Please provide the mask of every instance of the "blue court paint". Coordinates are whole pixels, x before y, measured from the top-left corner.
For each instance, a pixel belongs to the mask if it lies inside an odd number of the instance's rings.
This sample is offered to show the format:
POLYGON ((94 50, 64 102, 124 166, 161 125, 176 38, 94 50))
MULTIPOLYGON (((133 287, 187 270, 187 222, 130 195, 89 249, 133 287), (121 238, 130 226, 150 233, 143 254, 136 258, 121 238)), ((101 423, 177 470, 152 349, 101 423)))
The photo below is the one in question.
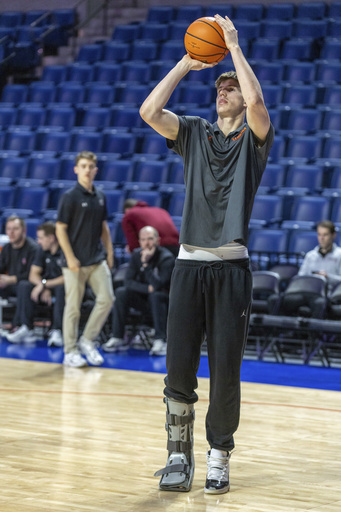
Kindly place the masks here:
MULTIPOLYGON (((242 365, 241 376, 242 381, 278 385, 341 391, 341 368, 329 368, 296 364, 286 364, 258 361, 244 360, 242 365)), ((160 373, 166 373, 165 356, 149 356, 148 352, 130 349, 129 351, 121 353, 102 353, 105 360, 103 367, 107 368, 160 373)), ((47 348, 47 341, 40 341, 30 344, 11 344, 3 337, 0 343, 0 357, 62 364, 64 354, 62 348, 47 348)), ((198 373, 198 377, 208 377, 209 373, 207 356, 202 356, 198 373)))

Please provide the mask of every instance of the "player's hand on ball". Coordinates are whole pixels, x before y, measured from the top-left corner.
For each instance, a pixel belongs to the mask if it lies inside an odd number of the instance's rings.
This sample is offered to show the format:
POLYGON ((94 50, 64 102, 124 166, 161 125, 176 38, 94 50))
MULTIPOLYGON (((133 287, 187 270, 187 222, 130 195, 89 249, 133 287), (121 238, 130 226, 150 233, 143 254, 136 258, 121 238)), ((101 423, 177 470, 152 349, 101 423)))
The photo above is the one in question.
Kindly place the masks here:
POLYGON ((210 63, 205 63, 192 58, 189 54, 187 54, 181 59, 189 65, 191 70, 199 70, 213 67, 218 64, 218 62, 210 63))
POLYGON ((225 41, 227 48, 229 49, 234 46, 238 46, 238 32, 235 27, 232 21, 226 16, 224 18, 217 14, 214 17, 216 21, 222 29, 224 33, 225 41))

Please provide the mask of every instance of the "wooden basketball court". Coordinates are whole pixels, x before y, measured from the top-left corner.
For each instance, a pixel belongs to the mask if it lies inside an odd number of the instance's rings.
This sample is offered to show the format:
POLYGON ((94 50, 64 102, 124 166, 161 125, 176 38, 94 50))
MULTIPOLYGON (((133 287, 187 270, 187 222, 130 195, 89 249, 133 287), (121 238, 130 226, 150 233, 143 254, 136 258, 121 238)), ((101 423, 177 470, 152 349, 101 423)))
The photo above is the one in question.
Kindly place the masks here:
POLYGON ((196 471, 192 490, 188 494, 158 491, 158 479, 153 477, 154 472, 164 466, 166 459, 165 411, 162 401, 163 378, 161 374, 97 368, 69 369, 57 364, 0 359, 0 482, 0 512, 88 512, 169 512, 211 512, 215 511, 272 512, 340 512, 341 505, 341 396, 339 392, 248 383, 242 383, 242 405, 241 424, 236 436, 236 449, 231 458, 231 492, 224 495, 204 495, 203 489, 206 473, 204 420, 208 402, 208 379, 199 379, 199 401, 196 407, 195 440, 196 471))

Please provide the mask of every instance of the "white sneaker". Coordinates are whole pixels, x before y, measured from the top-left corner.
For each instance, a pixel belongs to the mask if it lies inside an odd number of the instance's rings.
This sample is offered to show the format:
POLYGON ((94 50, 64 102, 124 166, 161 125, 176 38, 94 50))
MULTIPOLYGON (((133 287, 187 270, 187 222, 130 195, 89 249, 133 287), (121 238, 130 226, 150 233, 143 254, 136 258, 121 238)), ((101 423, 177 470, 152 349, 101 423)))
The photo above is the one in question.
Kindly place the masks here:
POLYGON ((65 354, 64 357, 63 364, 66 366, 77 368, 87 366, 87 362, 77 350, 65 354))
POLYGON ((61 330, 53 329, 50 333, 48 340, 47 346, 50 347, 62 347, 63 345, 63 340, 61 330))
POLYGON ((110 352, 123 351, 128 350, 130 345, 128 341, 124 339, 120 338, 111 337, 109 340, 102 345, 102 349, 106 352, 110 352))
POLYGON ((166 355, 167 351, 167 344, 165 340, 161 339, 156 339, 155 341, 154 339, 153 345, 149 353, 149 355, 153 355, 162 356, 166 355))
POLYGON ((6 337, 9 342, 13 343, 30 342, 36 341, 37 337, 34 335, 34 331, 29 329, 24 323, 22 326, 12 333, 6 334, 6 337))
POLYGON ((83 336, 81 336, 78 343, 81 353, 85 356, 89 364, 96 366, 99 366, 103 364, 104 360, 102 356, 95 346, 94 343, 83 336))
POLYGON ((150 350, 152 346, 152 342, 150 338, 145 331, 141 331, 132 339, 131 343, 131 347, 137 350, 150 350))
POLYGON ((219 451, 213 449, 207 452, 207 474, 204 492, 211 494, 220 494, 228 492, 230 488, 229 479, 229 462, 230 456, 229 452, 225 457, 223 454, 219 455, 219 451))

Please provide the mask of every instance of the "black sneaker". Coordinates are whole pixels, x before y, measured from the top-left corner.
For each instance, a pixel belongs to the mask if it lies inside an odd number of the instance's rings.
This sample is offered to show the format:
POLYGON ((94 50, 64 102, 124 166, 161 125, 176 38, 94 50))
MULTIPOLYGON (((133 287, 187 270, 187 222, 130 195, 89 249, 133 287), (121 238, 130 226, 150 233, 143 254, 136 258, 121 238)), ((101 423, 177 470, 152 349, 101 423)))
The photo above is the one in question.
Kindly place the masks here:
POLYGON ((230 488, 229 479, 229 463, 230 455, 228 452, 227 456, 216 457, 211 455, 211 451, 207 451, 207 476, 204 491, 205 493, 214 494, 222 494, 228 492, 230 488))

